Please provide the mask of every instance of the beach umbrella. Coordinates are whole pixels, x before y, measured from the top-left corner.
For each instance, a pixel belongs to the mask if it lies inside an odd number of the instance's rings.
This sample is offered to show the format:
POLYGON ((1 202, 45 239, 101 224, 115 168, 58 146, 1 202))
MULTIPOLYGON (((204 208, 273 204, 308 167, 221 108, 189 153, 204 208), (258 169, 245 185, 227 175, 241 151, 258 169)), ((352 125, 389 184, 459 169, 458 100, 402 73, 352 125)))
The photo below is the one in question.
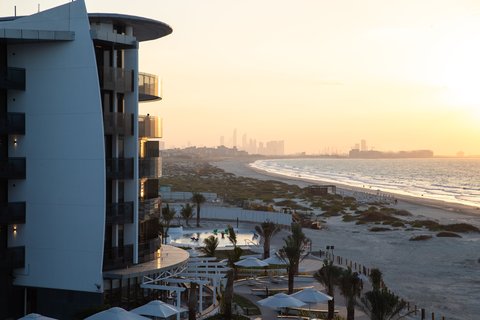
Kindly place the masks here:
POLYGON ((309 304, 320 303, 328 302, 328 301, 333 299, 332 297, 324 293, 313 288, 307 288, 292 294, 290 296, 294 297, 304 302, 309 304))
POLYGON ((184 308, 178 307, 171 305, 159 300, 153 300, 146 304, 130 311, 132 312, 141 315, 158 317, 163 318, 167 318, 173 315, 175 315, 189 310, 184 308))
POLYGON ((291 296, 284 293, 278 293, 274 295, 264 299, 258 301, 259 304, 263 306, 275 309, 279 308, 300 307, 304 306, 306 303, 296 298, 291 296))
POLYGON ((32 319, 39 320, 57 320, 54 318, 49 317, 34 313, 31 313, 21 318, 18 319, 21 320, 28 320, 32 319))
MULTIPOLYGON (((244 268, 263 267, 267 267, 268 265, 269 264, 257 258, 253 257, 248 257, 244 259, 234 263, 237 266, 244 267, 244 268)), ((252 270, 251 277, 252 279, 253 277, 253 272, 252 270)))
POLYGON ((118 307, 114 307, 107 310, 103 311, 102 311, 84 319, 85 320, 149 320, 149 318, 127 311, 124 309, 118 307))
POLYGON ((244 259, 234 263, 237 266, 249 268, 252 267, 267 267, 269 264, 257 258, 253 257, 248 257, 244 259))
POLYGON ((268 263, 270 265, 288 265, 288 259, 285 259, 285 260, 281 258, 277 255, 275 254, 268 258, 261 261, 268 263))

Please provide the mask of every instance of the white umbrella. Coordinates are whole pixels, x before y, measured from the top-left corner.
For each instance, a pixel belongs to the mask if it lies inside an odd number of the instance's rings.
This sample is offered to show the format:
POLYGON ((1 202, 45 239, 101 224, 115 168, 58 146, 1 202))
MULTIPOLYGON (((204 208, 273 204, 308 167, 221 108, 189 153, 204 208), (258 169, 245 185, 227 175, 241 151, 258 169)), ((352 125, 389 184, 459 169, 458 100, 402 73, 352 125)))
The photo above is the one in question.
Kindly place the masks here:
POLYGON ((146 304, 130 311, 137 314, 148 316, 151 316, 165 318, 187 311, 187 309, 182 308, 171 305, 159 300, 153 300, 146 304))
POLYGON ((262 261, 267 263, 270 265, 288 265, 288 260, 285 260, 281 258, 277 255, 275 254, 266 259, 262 260, 262 261))
POLYGON ((307 288, 292 294, 290 296, 294 297, 304 302, 309 304, 318 303, 323 303, 333 299, 332 298, 332 297, 328 295, 313 288, 307 288))
POLYGON ((31 319, 42 320, 56 320, 53 318, 49 317, 34 313, 31 313, 23 317, 18 319, 19 320, 27 320, 31 319))
POLYGON ((258 301, 259 304, 263 306, 276 309, 277 308, 300 307, 305 305, 305 303, 296 298, 295 298, 284 293, 278 293, 274 295, 264 299, 258 301))
POLYGON ((109 309, 95 314, 89 317, 84 319, 85 320, 149 320, 149 318, 141 316, 135 313, 130 312, 118 307, 114 307, 109 309))
MULTIPOLYGON (((269 264, 265 262, 254 257, 248 257, 244 259, 234 263, 237 266, 248 268, 257 267, 267 267, 268 265, 269 264)), ((253 279, 253 270, 251 276, 253 279)))
POLYGON ((267 267, 269 264, 257 258, 253 257, 248 257, 244 259, 234 263, 236 266, 245 267, 267 267))

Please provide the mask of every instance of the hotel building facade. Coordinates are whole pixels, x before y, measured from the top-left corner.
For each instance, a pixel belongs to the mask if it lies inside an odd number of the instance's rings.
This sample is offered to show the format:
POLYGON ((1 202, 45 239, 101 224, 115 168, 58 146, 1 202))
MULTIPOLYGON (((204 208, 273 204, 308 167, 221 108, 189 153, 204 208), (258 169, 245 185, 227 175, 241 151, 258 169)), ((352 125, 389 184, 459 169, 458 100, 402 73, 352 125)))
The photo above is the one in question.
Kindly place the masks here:
POLYGON ((162 22, 135 16, 115 14, 88 14, 83 0, 79 0, 29 16, 0 18, 0 283, 0 319, 36 312, 59 318, 70 318, 83 309, 100 305, 111 299, 114 286, 123 287, 110 272, 156 260, 159 254, 158 220, 161 203, 158 193, 158 179, 161 174, 161 161, 157 139, 161 136, 160 120, 153 116, 139 114, 138 102, 160 99, 156 76, 138 72, 138 54, 139 42, 157 39, 172 33, 172 29, 162 22))

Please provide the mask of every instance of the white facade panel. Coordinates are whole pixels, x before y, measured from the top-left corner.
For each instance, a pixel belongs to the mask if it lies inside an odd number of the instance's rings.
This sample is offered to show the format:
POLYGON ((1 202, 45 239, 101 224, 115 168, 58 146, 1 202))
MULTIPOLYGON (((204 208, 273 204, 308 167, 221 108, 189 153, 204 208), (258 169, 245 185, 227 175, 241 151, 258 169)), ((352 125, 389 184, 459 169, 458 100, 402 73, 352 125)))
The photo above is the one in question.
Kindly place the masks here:
POLYGON ((98 292, 96 285, 102 283, 102 268, 105 222, 105 161, 103 121, 97 69, 93 45, 90 35, 88 18, 83 1, 75 1, 59 7, 7 23, 10 27, 20 29, 74 31, 75 41, 11 45, 8 50, 8 62, 10 67, 26 68, 26 91, 9 91, 9 112, 26 112, 26 133, 11 150, 10 156, 25 156, 27 165, 26 180, 19 183, 17 188, 12 180, 9 184, 10 200, 26 201, 26 223, 24 229, 25 235, 19 236, 25 243, 25 269, 16 275, 15 284, 19 285, 91 292, 98 292))

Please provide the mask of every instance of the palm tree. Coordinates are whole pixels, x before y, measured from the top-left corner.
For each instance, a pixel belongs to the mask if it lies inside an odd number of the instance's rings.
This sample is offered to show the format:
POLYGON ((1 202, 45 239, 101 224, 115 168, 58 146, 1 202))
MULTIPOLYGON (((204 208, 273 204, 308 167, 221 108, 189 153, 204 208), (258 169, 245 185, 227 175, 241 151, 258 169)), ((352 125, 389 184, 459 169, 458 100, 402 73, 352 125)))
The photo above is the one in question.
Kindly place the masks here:
POLYGON ((325 260, 322 268, 315 273, 314 276, 318 281, 324 285, 327 291, 327 294, 331 296, 333 299, 328 301, 328 314, 327 319, 333 319, 334 315, 334 309, 335 305, 334 298, 334 289, 342 270, 341 268, 333 265, 333 261, 329 260, 325 260))
POLYGON ((399 319, 404 317, 408 315, 409 313, 401 315, 402 310, 404 310, 406 306, 406 302, 394 294, 390 292, 387 288, 383 288, 379 290, 373 290, 365 293, 364 297, 362 300, 370 314, 370 320, 384 320, 399 319))
POLYGON ((166 207, 163 207, 161 211, 162 217, 162 224, 164 227, 164 243, 167 244, 168 231, 170 226, 171 221, 173 220, 176 214, 176 213, 175 209, 171 209, 167 203, 166 207))
POLYGON ((218 238, 212 235, 203 240, 204 246, 200 248, 200 251, 204 253, 207 257, 214 257, 215 255, 216 248, 218 247, 219 242, 218 238))
POLYGON ((190 203, 188 203, 184 206, 182 206, 182 208, 180 212, 181 217, 184 219, 187 226, 189 225, 189 221, 193 216, 193 205, 192 207, 190 203))
POLYGON ((190 287, 188 291, 189 292, 188 297, 188 319, 191 320, 196 320, 197 302, 198 304, 197 295, 197 283, 193 282, 191 282, 190 287))
POLYGON ((281 257, 288 262, 287 268, 288 274, 288 293, 291 294, 293 293, 294 285, 294 277, 298 272, 301 255, 304 250, 309 239, 305 235, 300 224, 292 224, 291 231, 293 233, 284 239, 285 244, 279 251, 281 257))
POLYGON ((227 236, 233 246, 233 250, 228 253, 228 264, 231 269, 227 273, 227 282, 224 293, 222 299, 221 313, 222 313, 224 319, 231 319, 232 315, 232 305, 234 286, 234 281, 236 274, 236 267, 235 262, 239 261, 242 254, 244 250, 237 246, 237 241, 236 234, 232 226, 228 225, 227 229, 229 234, 227 236))
POLYGON ((369 276, 371 281, 373 290, 380 290, 381 286, 382 286, 383 278, 382 272, 379 269, 375 268, 370 270, 370 276, 369 276))
POLYGON ((204 196, 200 193, 194 193, 192 196, 192 200, 196 205, 197 210, 197 214, 196 221, 197 227, 200 227, 200 210, 201 204, 203 204, 206 200, 204 196))
POLYGON ((260 236, 262 238, 264 250, 263 255, 263 259, 266 259, 270 257, 270 249, 271 239, 274 235, 280 231, 280 229, 278 225, 273 222, 268 221, 264 221, 260 226, 255 226, 255 230, 260 236))
POLYGON ((356 297, 360 295, 361 291, 361 281, 359 277, 357 272, 353 272, 349 266, 347 269, 342 271, 339 278, 339 286, 342 294, 345 298, 347 310, 347 320, 354 320, 354 316, 356 300, 356 297))

